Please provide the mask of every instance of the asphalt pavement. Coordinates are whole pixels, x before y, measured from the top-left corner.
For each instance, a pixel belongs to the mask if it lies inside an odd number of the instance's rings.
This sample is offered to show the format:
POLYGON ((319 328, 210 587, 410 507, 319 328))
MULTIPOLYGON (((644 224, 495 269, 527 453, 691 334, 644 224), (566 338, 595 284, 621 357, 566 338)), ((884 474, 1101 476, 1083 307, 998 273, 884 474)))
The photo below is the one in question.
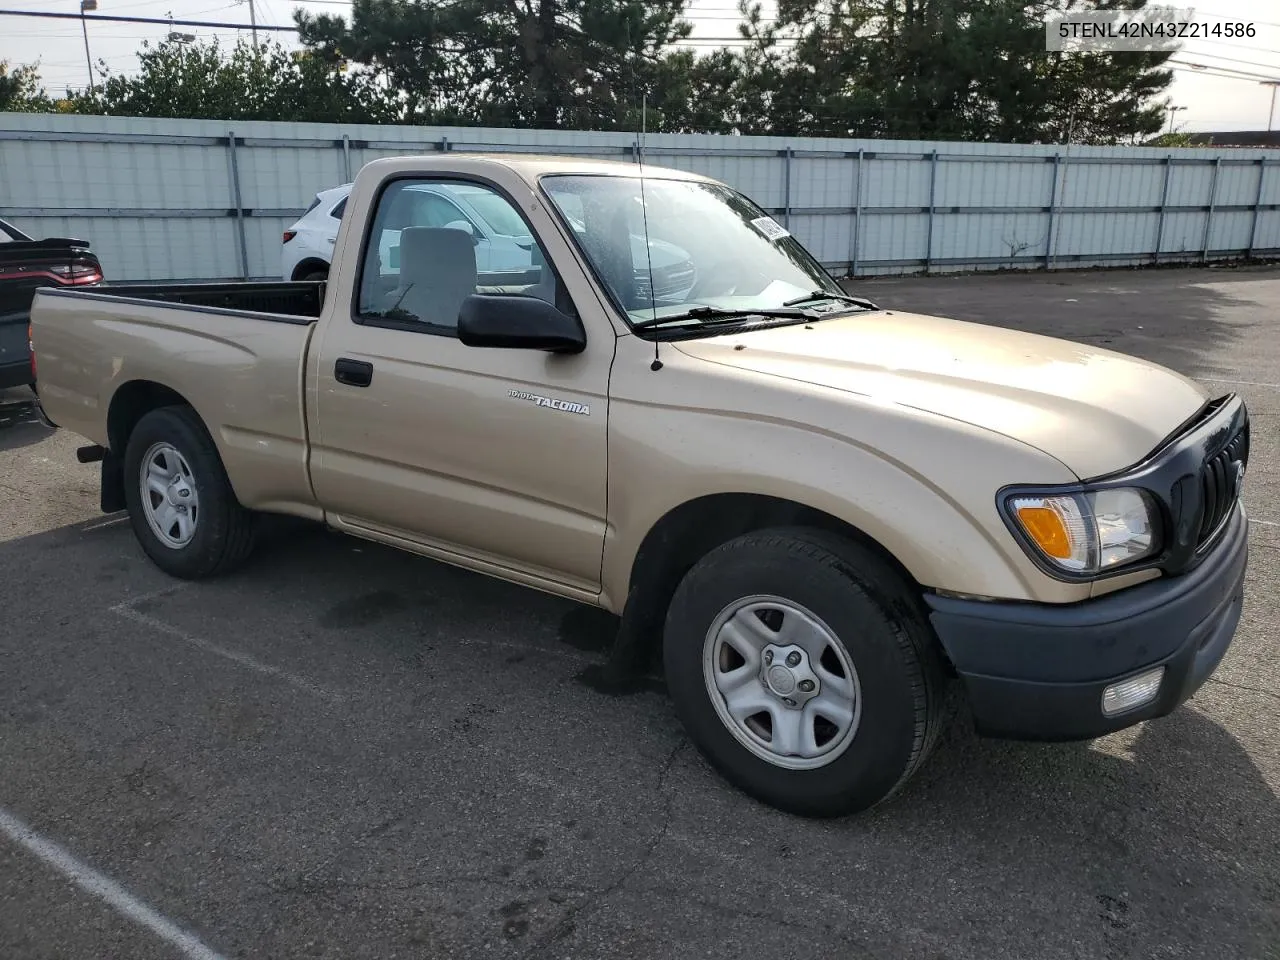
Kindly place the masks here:
POLYGON ((984 741, 957 725, 907 790, 864 817, 813 823, 761 806, 722 782, 686 741, 660 686, 610 694, 591 681, 614 621, 581 606, 314 528, 283 525, 245 570, 223 580, 181 585, 147 562, 122 518, 98 513, 96 468, 75 462, 76 437, 41 426, 23 391, 0 392, 0 959, 204 958, 906 958, 962 960, 1089 958, 1280 959, 1280 428, 1280 270, 1249 268, 862 280, 847 285, 885 305, 1049 333, 1149 357, 1246 399, 1253 413, 1253 456, 1246 491, 1252 553, 1243 625, 1215 678, 1173 715, 1088 744, 1038 745, 984 741))

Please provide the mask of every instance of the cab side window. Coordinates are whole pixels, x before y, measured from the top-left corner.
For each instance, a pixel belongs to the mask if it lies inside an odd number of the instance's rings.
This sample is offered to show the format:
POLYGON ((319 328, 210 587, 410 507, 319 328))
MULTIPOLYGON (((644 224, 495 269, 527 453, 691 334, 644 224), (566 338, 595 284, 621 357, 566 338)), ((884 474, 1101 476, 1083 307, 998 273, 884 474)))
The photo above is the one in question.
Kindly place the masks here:
POLYGON ((555 271, 519 210, 497 191, 481 185, 445 180, 406 179, 392 182, 379 197, 364 251, 358 298, 356 322, 391 325, 443 335, 456 335, 458 315, 465 299, 475 294, 499 294, 538 297, 572 314, 573 308, 555 271), (498 216, 507 230, 513 221, 526 224, 518 236, 501 234, 488 220, 498 216))

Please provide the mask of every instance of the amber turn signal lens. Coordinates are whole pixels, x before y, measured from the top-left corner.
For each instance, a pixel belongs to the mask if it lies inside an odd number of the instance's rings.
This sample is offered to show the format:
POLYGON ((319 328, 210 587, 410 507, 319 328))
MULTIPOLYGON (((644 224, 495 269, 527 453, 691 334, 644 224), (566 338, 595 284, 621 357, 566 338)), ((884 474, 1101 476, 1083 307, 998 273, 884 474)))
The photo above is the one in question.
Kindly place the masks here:
POLYGON ((1058 512, 1046 506, 1020 506, 1017 511, 1019 521, 1041 550, 1048 556, 1060 559, 1069 559, 1072 554, 1070 538, 1066 526, 1058 512))

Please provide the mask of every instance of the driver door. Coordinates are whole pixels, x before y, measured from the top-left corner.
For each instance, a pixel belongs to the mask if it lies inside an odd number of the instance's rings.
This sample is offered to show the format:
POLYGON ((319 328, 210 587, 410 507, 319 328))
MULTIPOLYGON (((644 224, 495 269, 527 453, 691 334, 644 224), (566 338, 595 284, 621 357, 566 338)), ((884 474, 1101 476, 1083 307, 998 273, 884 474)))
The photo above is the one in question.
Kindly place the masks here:
MULTIPOLYGON (((406 189, 447 186, 449 181, 421 178, 392 182, 378 198, 349 317, 334 315, 315 346, 312 476, 315 492, 336 526, 398 544, 412 544, 498 572, 515 572, 524 580, 548 581, 588 593, 598 592, 605 525, 607 394, 615 337, 595 336, 581 354, 567 355, 531 350, 467 347, 457 339, 454 300, 438 316, 426 317, 435 296, 458 296, 476 288, 550 299, 566 312, 575 310, 558 275, 550 266, 489 276, 466 255, 472 248, 459 231, 436 226, 426 205, 415 205, 407 219, 396 214, 406 189), (393 276, 379 253, 385 248, 402 252, 393 276), (418 257, 413 249, 423 237, 433 245, 431 257, 418 257), (454 326, 427 323, 452 312, 454 326), (395 290, 413 291, 397 300, 395 290)), ((538 259, 546 260, 535 234, 538 259)))

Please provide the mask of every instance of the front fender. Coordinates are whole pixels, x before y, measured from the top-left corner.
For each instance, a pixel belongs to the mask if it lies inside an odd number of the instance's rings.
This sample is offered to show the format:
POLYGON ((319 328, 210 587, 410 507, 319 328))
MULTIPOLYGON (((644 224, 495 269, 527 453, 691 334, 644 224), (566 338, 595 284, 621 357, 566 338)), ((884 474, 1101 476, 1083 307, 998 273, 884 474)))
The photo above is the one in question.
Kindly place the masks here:
MULTIPOLYGON (((1088 588, 1054 581, 1034 566, 1009 534, 996 509, 996 491, 1012 482, 1066 483, 1076 479, 1064 465, 1019 441, 934 415, 897 407, 856 407, 847 400, 771 393, 767 411, 744 389, 740 408, 695 408, 677 403, 614 399, 610 410, 609 515, 602 575, 605 596, 625 598, 636 555, 647 533, 671 510, 702 497, 728 493, 753 494, 792 502, 834 516, 877 542, 924 587, 987 597, 1048 602, 1073 602, 1088 597, 1088 588), (839 431, 818 425, 842 420, 850 425, 839 431)), ((672 400, 681 395, 678 373, 670 378, 672 400)))

